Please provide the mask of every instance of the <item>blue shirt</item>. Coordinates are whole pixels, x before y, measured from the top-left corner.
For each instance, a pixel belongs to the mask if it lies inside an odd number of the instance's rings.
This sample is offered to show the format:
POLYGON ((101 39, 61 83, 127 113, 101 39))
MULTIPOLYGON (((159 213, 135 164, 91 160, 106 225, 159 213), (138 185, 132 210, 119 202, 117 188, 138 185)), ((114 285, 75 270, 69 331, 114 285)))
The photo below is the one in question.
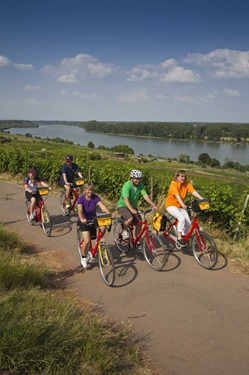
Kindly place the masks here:
POLYGON ((66 164, 63 164, 61 170, 62 174, 60 180, 61 183, 64 187, 65 183, 64 178, 63 179, 63 174, 66 174, 67 180, 67 182, 72 183, 74 182, 74 178, 76 173, 80 172, 80 170, 76 163, 72 163, 72 167, 70 167, 68 163, 64 163, 66 164))

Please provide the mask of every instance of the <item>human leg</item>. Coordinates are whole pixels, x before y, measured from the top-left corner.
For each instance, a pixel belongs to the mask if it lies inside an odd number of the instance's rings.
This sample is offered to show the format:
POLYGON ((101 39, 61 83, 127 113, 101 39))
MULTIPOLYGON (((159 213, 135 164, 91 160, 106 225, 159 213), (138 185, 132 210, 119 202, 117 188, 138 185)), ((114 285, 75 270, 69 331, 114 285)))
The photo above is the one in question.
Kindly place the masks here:
POLYGON ((170 206, 166 209, 169 214, 175 217, 178 221, 177 231, 178 235, 178 240, 181 240, 183 235, 185 234, 185 222, 186 218, 185 211, 187 214, 187 211, 183 209, 174 206, 170 206))

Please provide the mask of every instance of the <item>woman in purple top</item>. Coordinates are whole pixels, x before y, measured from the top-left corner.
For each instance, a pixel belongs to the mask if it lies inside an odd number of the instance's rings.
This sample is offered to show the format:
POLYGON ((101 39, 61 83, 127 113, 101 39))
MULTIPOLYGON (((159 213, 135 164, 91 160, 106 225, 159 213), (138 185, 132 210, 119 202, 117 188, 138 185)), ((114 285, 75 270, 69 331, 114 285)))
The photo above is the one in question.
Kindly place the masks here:
MULTIPOLYGON (((87 225, 87 220, 92 220, 96 215, 96 206, 98 206, 102 211, 106 213, 111 214, 107 207, 103 204, 101 200, 94 192, 94 186, 91 182, 86 182, 83 187, 83 194, 79 197, 77 202, 78 210, 78 225, 81 231, 84 240, 82 246, 82 257, 81 264, 85 269, 87 265, 87 259, 86 259, 88 247, 89 247, 91 236, 96 236, 96 229, 94 225, 87 225)), ((106 233, 105 232, 105 227, 100 227, 102 234, 106 233)))

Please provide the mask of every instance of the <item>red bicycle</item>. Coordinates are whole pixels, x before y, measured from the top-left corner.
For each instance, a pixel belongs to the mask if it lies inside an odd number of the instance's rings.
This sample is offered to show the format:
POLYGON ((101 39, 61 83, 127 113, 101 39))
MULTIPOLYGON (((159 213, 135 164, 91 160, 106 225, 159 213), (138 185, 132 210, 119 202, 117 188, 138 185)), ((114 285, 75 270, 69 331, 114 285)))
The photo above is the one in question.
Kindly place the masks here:
POLYGON ((138 211, 139 214, 143 214, 144 220, 136 224, 142 224, 142 228, 140 232, 136 238, 134 235, 133 226, 128 228, 129 238, 123 238, 122 234, 124 229, 124 219, 120 216, 116 217, 113 226, 113 235, 115 244, 120 251, 125 253, 129 252, 131 248, 135 248, 144 234, 143 241, 143 254, 145 259, 150 267, 155 270, 159 271, 163 269, 166 263, 167 259, 167 252, 165 247, 160 237, 151 231, 148 224, 146 217, 147 214, 153 210, 150 208, 144 212, 138 211))
POLYGON ((30 216, 30 201, 26 200, 25 202, 26 208, 26 218, 30 225, 34 225, 36 223, 41 223, 44 233, 48 236, 50 236, 52 227, 52 224, 50 216, 48 211, 46 207, 45 206, 44 199, 43 197, 48 195, 49 193, 49 188, 45 187, 38 187, 36 192, 39 194, 39 202, 37 206, 36 207, 36 213, 35 217, 31 221, 30 216))
MULTIPOLYGON (((106 285, 112 286, 115 280, 115 267, 113 257, 111 252, 102 234, 100 227, 106 226, 108 231, 112 230, 111 229, 112 220, 111 215, 107 214, 99 214, 92 220, 87 221, 87 225, 95 225, 97 228, 97 234, 95 244, 95 246, 93 246, 91 238, 90 244, 87 255, 87 263, 92 263, 93 259, 96 259, 98 262, 99 268, 102 278, 106 285)), ((77 226, 77 246, 80 258, 81 260, 82 254, 81 252, 83 240, 82 233, 78 225, 77 226)))
POLYGON ((79 178, 75 179, 75 182, 70 184, 71 186, 70 204, 70 208, 66 206, 67 201, 66 196, 66 190, 64 189, 60 191, 60 206, 64 216, 68 216, 71 212, 75 210, 77 213, 77 208, 76 204, 80 194, 78 187, 80 187, 84 185, 84 181, 82 178, 79 178))
MULTIPOLYGON (((218 258, 218 252, 217 247, 213 238, 207 233, 203 231, 199 225, 197 217, 197 213, 209 208, 209 204, 208 200, 195 200, 188 208, 193 211, 193 219, 191 223, 191 226, 187 234, 182 238, 186 242, 192 237, 192 249, 194 257, 198 264, 205 269, 211 269, 217 264, 218 258)), ((167 247, 169 251, 174 250, 175 246, 177 249, 177 226, 178 222, 176 218, 171 220, 168 216, 167 218, 166 229, 163 233, 163 235, 167 240, 167 247)))

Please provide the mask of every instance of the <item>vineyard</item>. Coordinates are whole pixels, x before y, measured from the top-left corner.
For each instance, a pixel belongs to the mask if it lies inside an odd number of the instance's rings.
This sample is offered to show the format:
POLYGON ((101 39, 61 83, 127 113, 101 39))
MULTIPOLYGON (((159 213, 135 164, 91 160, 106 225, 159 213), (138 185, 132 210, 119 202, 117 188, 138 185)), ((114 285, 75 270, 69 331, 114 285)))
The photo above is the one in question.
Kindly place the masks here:
POLYGON ((187 169, 189 179, 202 196, 210 200, 210 208, 201 219, 229 234, 232 237, 237 229, 238 223, 240 223, 240 236, 247 237, 249 221, 248 217, 249 207, 243 207, 248 194, 248 185, 239 180, 235 181, 231 178, 222 178, 209 171, 194 173, 193 169, 181 164, 170 165, 166 162, 152 162, 144 164, 128 155, 125 159, 116 157, 113 153, 106 151, 94 151, 86 147, 72 144, 55 143, 49 140, 42 140, 6 135, 5 140, 1 145, 0 156, 0 173, 9 173, 14 176, 24 177, 31 166, 36 169, 43 180, 54 186, 59 186, 60 170, 67 154, 74 154, 74 160, 79 166, 85 178, 93 182, 97 193, 116 203, 122 186, 129 177, 130 170, 135 168, 143 171, 143 181, 149 194, 153 196, 155 201, 163 200, 167 193, 168 187, 176 169, 181 168, 187 169))

